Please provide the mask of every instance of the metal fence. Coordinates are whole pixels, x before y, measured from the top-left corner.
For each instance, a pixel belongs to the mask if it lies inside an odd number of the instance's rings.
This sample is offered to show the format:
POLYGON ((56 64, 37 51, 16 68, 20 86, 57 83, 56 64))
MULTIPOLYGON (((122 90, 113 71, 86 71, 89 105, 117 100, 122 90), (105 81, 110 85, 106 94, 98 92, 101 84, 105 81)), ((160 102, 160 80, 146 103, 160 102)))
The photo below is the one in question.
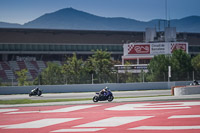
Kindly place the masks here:
MULTIPOLYGON (((91 74, 82 75, 75 81, 71 80, 71 82, 67 81, 70 77, 67 79, 63 76, 61 81, 57 83, 57 85, 60 84, 60 85, 69 84, 93 84, 112 83, 128 83, 155 82, 177 81, 191 81, 195 80, 200 81, 200 71, 193 71, 191 72, 186 72, 180 73, 172 72, 171 76, 172 77, 168 78, 168 73, 163 73, 159 74, 159 76, 153 78, 150 74, 143 72, 137 74, 131 73, 114 73, 101 75, 101 77, 97 76, 99 75, 91 74)), ((18 83, 16 79, 11 79, 9 80, 0 80, 0 86, 17 86, 18 84, 18 83)), ((44 82, 39 77, 35 77, 38 78, 34 81, 35 80, 30 80, 28 81, 28 85, 48 85, 48 84, 44 84, 44 82)), ((54 84, 50 84, 49 85, 53 85, 54 84)))

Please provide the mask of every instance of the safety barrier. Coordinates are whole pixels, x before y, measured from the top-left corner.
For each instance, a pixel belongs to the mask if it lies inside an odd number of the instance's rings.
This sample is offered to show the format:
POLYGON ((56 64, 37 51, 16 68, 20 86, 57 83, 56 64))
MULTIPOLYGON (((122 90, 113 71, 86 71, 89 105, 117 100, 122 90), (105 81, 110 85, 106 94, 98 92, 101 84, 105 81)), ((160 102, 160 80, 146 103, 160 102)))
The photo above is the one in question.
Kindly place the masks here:
MULTIPOLYGON (((148 90, 171 89, 172 86, 188 85, 190 82, 181 81, 179 82, 153 82, 135 83, 116 83, 98 84, 83 84, 65 85, 41 85, 37 87, 41 88, 43 91, 43 93, 59 93, 78 92, 96 92, 107 86, 108 87, 113 91, 123 91, 142 90, 148 90)), ((36 87, 36 86, 8 86, 6 87, 0 87, 0 95, 13 94, 26 94, 36 87)))
POLYGON ((200 94, 200 85, 196 86, 178 86, 174 87, 174 94, 175 96, 188 95, 196 94, 200 94))

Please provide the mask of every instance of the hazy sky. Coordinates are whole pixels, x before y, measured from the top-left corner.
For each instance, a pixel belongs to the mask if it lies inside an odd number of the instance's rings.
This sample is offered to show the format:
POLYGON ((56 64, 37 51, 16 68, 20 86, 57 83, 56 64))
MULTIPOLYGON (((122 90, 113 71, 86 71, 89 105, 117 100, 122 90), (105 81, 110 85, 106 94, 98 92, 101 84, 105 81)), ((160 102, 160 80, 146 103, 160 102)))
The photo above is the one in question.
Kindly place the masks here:
MULTIPOLYGON (((54 12, 60 9, 70 7, 96 15, 106 17, 121 17, 130 18, 143 21, 148 21, 152 19, 162 19, 166 18, 165 11, 165 0, 0 0, 0 21, 4 22, 17 23, 23 24, 29 21, 31 21, 40 16, 46 13, 54 12)), ((192 15, 196 15, 200 16, 200 0, 167 0, 168 18, 177 19, 192 15)))

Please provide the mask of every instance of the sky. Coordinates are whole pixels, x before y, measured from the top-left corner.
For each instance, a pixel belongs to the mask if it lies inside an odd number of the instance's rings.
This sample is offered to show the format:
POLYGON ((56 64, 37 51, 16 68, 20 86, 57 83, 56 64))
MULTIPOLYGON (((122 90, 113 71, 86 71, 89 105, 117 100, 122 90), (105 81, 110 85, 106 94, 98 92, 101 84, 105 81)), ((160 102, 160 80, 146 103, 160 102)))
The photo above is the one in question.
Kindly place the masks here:
POLYGON ((99 16, 106 17, 122 17, 134 19, 141 21, 149 21, 153 19, 164 19, 167 17, 167 19, 178 19, 189 16, 196 15, 200 16, 200 0, 0 0, 0 22, 4 22, 15 23, 23 24, 33 20, 47 13, 51 13, 61 9, 71 7, 75 9, 99 16), (167 16, 166 14, 166 4, 167 3, 167 16))

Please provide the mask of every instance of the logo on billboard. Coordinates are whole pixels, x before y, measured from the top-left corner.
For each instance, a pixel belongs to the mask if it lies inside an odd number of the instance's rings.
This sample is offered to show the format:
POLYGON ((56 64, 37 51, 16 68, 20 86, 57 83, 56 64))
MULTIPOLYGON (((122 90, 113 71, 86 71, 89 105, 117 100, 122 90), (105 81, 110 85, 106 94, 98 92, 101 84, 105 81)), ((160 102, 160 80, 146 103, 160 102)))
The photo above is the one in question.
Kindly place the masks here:
POLYGON ((174 50, 179 50, 180 49, 186 52, 186 44, 184 43, 172 43, 171 46, 171 52, 172 54, 174 50))
POLYGON ((142 45, 128 45, 128 54, 150 54, 150 45, 149 44, 146 44, 142 45))

